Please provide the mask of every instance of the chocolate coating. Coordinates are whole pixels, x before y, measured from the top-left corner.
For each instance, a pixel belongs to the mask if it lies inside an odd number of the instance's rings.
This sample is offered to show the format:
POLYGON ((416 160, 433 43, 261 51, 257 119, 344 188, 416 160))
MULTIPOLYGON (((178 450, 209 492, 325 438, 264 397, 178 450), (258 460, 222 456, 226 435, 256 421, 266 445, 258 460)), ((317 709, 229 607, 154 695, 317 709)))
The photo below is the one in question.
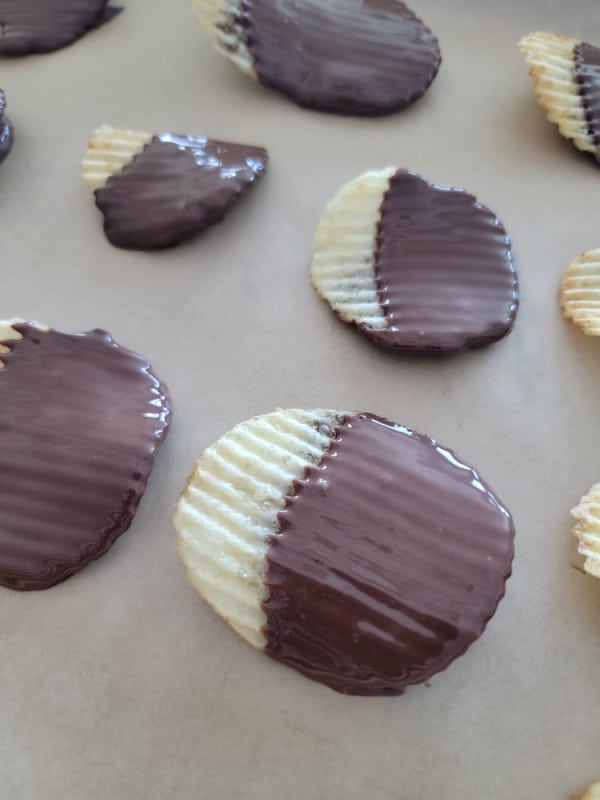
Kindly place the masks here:
POLYGON ((0 55, 15 56, 54 51, 71 44, 91 29, 98 27, 114 17, 122 9, 107 6, 108 0, 0 0, 0 55))
POLYGON ((12 350, 0 356, 5 365, 0 371, 0 585, 19 590, 44 589, 59 583, 105 553, 130 526, 149 478, 157 447, 167 433, 171 411, 167 389, 159 382, 144 359, 116 344, 106 332, 98 330, 83 334, 69 334, 54 330, 42 331, 28 324, 13 325, 24 338, 4 343, 12 350))
POLYGON ((379 115, 402 109, 422 96, 436 76, 441 60, 438 42, 432 32, 399 0, 243 0, 241 18, 234 21, 245 30, 244 41, 253 58, 255 72, 263 85, 286 94, 301 106, 318 110, 357 115, 379 115))
POLYGON ((111 176, 106 186, 95 191, 96 204, 105 216, 104 229, 107 237, 113 245, 124 248, 150 250, 174 246, 188 236, 222 220, 229 208, 237 199, 266 169, 268 157, 265 149, 200 138, 163 134, 154 137, 149 145, 126 166, 121 173, 111 176))
POLYGON ((578 83, 586 115, 590 135, 596 146, 596 157, 600 160, 600 49, 586 43, 581 43, 575 47, 574 54, 576 79, 578 83))
POLYGON ((375 274, 379 300, 388 325, 383 330, 361 327, 365 334, 384 347, 407 350, 455 351, 474 345, 490 343, 505 336, 512 329, 518 306, 518 284, 512 257, 511 245, 505 229, 496 216, 465 191, 436 186, 410 172, 399 170, 392 178, 381 208, 375 259, 375 274))
POLYGON ((505 582, 511 572, 514 530, 511 516, 476 471, 451 452, 427 437, 366 413, 348 417, 336 429, 332 444, 318 466, 308 468, 304 479, 295 483, 295 493, 279 516, 280 533, 274 535, 267 557, 266 585, 270 594, 262 606, 266 614, 267 653, 309 677, 343 693, 361 695, 401 694, 407 685, 423 682, 458 658, 482 633, 505 591, 505 582))
POLYGON ((11 151, 14 137, 12 125, 5 113, 6 103, 5 93, 0 89, 0 163, 2 163, 11 151))

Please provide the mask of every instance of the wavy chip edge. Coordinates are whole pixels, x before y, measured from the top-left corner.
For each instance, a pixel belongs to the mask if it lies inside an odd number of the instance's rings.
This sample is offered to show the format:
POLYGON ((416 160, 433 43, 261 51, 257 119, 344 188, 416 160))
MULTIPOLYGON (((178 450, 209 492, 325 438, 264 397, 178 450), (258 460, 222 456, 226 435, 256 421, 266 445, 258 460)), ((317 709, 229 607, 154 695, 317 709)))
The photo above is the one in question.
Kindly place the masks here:
POLYGON ((186 568, 189 581, 204 599, 250 644, 261 650, 266 646, 264 627, 267 620, 261 604, 266 598, 266 559, 271 537, 279 531, 278 513, 286 506, 286 499, 295 493, 294 482, 303 478, 307 467, 319 463, 330 445, 335 427, 349 413, 343 411, 287 409, 258 416, 237 425, 204 451, 198 459, 177 502, 174 523, 177 532, 176 547, 186 568))
POLYGON ((573 141, 576 147, 582 151, 595 153, 597 149, 589 129, 583 102, 576 79, 574 55, 574 48, 582 42, 576 39, 547 32, 538 31, 527 35, 521 39, 518 45, 529 66, 539 104, 544 108, 550 121, 557 125, 562 136, 573 141))
POLYGON ((141 153, 152 140, 153 134, 125 129, 117 129, 107 125, 103 125, 95 130, 88 142, 87 149, 82 164, 82 171, 85 182, 92 191, 104 187, 112 176, 120 173, 135 157, 141 153))

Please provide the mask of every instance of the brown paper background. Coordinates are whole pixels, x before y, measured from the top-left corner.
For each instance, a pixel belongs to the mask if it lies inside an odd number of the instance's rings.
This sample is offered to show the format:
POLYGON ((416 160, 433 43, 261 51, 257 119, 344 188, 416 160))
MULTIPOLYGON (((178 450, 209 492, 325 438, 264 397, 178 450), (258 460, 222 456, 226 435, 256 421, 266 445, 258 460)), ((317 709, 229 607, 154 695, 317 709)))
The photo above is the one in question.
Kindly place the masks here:
POLYGON ((403 113, 372 121, 310 113, 250 82, 210 48, 183 0, 125 0, 126 11, 110 24, 62 52, 0 63, 0 85, 6 90, 17 137, 13 153, 0 170, 0 317, 20 315, 71 331, 104 326, 121 343, 146 355, 174 395, 175 419, 134 525, 107 556, 63 584, 45 592, 19 593, 0 588, 0 797, 15 800, 207 798, 429 800, 568 800, 600 777, 600 583, 572 569, 569 510, 600 476, 600 341, 586 338, 561 319, 557 298, 558 278, 575 254, 600 245, 598 167, 560 138, 536 105, 516 40, 532 29, 550 29, 600 43, 600 15, 591 0, 419 0, 413 4, 440 37, 445 63, 426 99, 403 113), (518 551, 506 597, 483 638, 444 673, 397 699, 347 699, 253 652, 189 587, 173 546, 172 507, 197 454, 237 422, 278 406, 326 406, 370 410, 430 434, 476 465, 515 515, 518 551), (521 307, 513 334, 496 345, 450 358, 385 355, 337 320, 310 288, 308 270, 314 226, 324 205, 340 185, 366 169, 390 164, 410 167, 438 182, 466 186, 500 215, 513 238, 521 285, 521 307), (89 132, 101 122, 143 130, 189 132, 268 146, 272 159, 269 173, 220 225, 176 250, 151 255, 114 250, 103 237, 100 215, 81 179, 79 163, 89 132))

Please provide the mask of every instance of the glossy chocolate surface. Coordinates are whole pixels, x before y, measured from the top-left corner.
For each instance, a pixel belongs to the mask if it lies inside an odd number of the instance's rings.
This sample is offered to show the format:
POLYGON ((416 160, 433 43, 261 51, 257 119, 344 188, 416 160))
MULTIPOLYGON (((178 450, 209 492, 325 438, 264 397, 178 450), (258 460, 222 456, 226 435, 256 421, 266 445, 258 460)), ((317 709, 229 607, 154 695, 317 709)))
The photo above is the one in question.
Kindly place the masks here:
POLYGON ((158 445, 167 433, 171 411, 167 389, 156 378, 143 358, 117 345, 106 332, 98 330, 83 334, 69 334, 54 330, 42 331, 26 323, 13 326, 24 338, 5 342, 11 351, 0 356, 5 366, 0 370, 0 585, 21 590, 45 589, 65 579, 105 553, 132 522, 149 477, 158 445))
POLYGON ((150 250, 174 246, 188 236, 222 220, 229 208, 237 199, 266 169, 268 157, 265 149, 207 139, 163 134, 153 138, 150 144, 125 167, 121 173, 111 176, 106 186, 95 191, 96 204, 105 216, 104 229, 107 237, 114 246, 133 249, 150 250))
POLYGON ((574 55, 576 76, 583 102, 590 134, 596 146, 596 157, 600 159, 600 49, 586 43, 581 43, 575 47, 574 55))
POLYGON ((5 93, 0 89, 0 163, 2 163, 11 151, 14 137, 12 125, 5 113, 6 103, 5 93))
POLYGON ((402 109, 422 96, 436 76, 441 60, 438 42, 432 32, 400 0, 243 0, 241 19, 234 20, 243 32, 243 39, 253 58, 255 72, 263 85, 286 94, 301 106, 318 110, 357 115, 379 115, 402 109))
POLYGON ((343 693, 363 695, 400 694, 407 685, 423 682, 458 658, 482 633, 504 593, 505 583, 511 572, 514 530, 511 516, 473 468, 428 437, 369 414, 348 416, 335 430, 331 446, 318 466, 308 468, 305 478, 295 483, 296 492, 279 515, 280 533, 274 535, 267 557, 266 584, 270 594, 264 604, 268 654, 295 668, 307 676, 343 693))
POLYGON ((108 0, 0 0, 0 55, 14 56, 53 51, 64 47, 74 42, 89 30, 98 27, 114 17, 121 9, 107 6, 108 0))
POLYGON ((512 329, 518 306, 518 284, 512 257, 511 245, 505 229, 496 216, 465 191, 436 186, 410 172, 400 170, 392 178, 381 208, 375 259, 375 275, 379 301, 387 321, 387 327, 381 331, 363 327, 363 331, 380 345, 394 349, 451 351, 498 340, 512 329))

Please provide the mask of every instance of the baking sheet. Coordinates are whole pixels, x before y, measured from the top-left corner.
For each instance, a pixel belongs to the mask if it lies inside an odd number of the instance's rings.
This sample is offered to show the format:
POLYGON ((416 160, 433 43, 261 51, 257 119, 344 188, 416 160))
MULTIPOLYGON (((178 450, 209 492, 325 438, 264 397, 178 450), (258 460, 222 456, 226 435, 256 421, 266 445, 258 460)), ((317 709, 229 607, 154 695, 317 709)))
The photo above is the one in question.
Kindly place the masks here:
POLYGON ((600 584, 572 569, 569 509, 600 476, 599 341, 586 338, 561 319, 557 301, 558 278, 575 254, 600 245, 598 224, 599 170, 561 138, 538 107, 516 41, 532 29, 549 29, 600 43, 600 17, 590 0, 415 1, 414 6, 440 37, 445 63, 427 97, 406 112, 373 121, 310 113, 248 81, 214 51, 195 25, 185 2, 126 0, 124 14, 67 50, 0 64, 0 76, 17 136, 13 153, 0 170, 1 317, 23 316, 71 331, 104 326, 121 343, 144 354, 173 392, 175 418, 135 523, 107 556, 63 584, 45 592, 19 593, 0 588, 0 796, 17 800, 167 798, 308 798, 566 800, 600 777, 600 584), (506 597, 483 638, 446 671, 397 699, 344 698, 251 650, 190 588, 173 546, 172 507, 197 454, 237 422, 278 406, 354 407, 386 416, 437 438, 476 465, 515 515, 517 554, 506 597), (521 308, 513 334, 489 348, 443 358, 386 355, 339 322, 314 293, 307 278, 314 227, 324 205, 340 185, 366 169, 391 164, 409 167, 440 183, 464 185, 499 214, 512 236, 521 284, 521 308), (80 177, 79 163, 89 132, 102 122, 142 130, 187 132, 265 145, 271 153, 270 171, 221 224, 180 248, 153 255, 118 251, 103 238, 101 217, 80 177))

